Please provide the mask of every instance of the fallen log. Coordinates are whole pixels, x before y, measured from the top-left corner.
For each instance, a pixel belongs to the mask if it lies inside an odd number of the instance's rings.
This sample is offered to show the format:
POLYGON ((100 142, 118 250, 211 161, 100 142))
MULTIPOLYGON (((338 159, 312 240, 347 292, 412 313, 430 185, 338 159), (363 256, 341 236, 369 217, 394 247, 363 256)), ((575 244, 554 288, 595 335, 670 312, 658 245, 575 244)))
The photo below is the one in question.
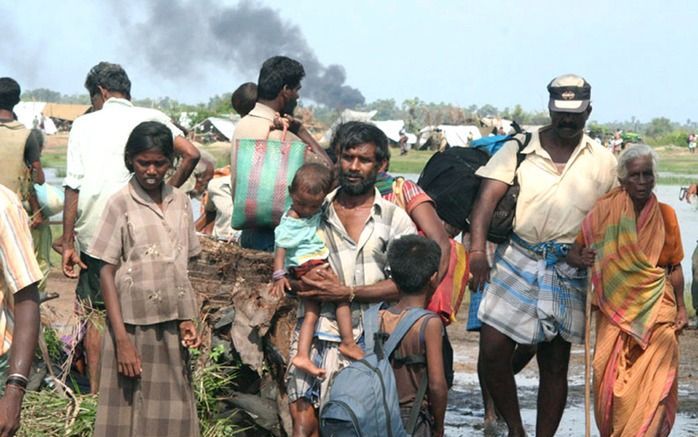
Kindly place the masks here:
POLYGON ((201 237, 202 254, 189 264, 189 278, 201 304, 201 319, 212 336, 208 343, 227 341, 242 363, 254 372, 240 372, 240 386, 245 388, 246 393, 235 393, 228 401, 247 413, 252 420, 265 430, 275 435, 291 434, 290 424, 284 379, 289 352, 290 338, 296 319, 297 300, 289 297, 275 297, 268 291, 273 268, 273 254, 245 249, 234 244, 201 237), (275 386, 273 390, 263 390, 269 381, 275 386), (253 382, 255 372, 259 380, 253 382))

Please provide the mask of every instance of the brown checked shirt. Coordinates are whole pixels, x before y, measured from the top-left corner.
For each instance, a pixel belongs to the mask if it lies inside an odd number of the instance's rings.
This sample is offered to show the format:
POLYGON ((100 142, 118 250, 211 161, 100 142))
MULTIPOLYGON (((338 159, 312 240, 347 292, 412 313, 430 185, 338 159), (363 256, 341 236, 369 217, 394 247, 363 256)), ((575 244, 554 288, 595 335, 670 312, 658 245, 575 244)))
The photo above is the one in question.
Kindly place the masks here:
POLYGON ((194 228, 190 201, 184 193, 167 185, 162 185, 163 210, 159 208, 133 177, 127 185, 111 197, 103 214, 92 244, 87 253, 110 264, 119 265, 115 278, 124 324, 147 325, 173 320, 186 320, 195 318, 198 314, 195 294, 189 281, 187 271, 188 259, 199 254, 201 250, 194 228))

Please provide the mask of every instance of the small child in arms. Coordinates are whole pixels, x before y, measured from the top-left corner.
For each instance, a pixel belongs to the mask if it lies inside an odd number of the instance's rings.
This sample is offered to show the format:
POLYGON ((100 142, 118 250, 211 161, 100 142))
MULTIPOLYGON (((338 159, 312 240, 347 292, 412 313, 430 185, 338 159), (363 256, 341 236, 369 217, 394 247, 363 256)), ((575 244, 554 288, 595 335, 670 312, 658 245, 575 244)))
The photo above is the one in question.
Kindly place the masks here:
MULTIPOLYGON (((327 167, 314 163, 307 163, 299 168, 289 188, 292 204, 288 211, 283 216, 279 225, 275 230, 275 250, 272 292, 279 296, 291 288, 287 276, 298 279, 316 267, 326 265, 329 252, 323 241, 317 233, 321 218, 321 207, 325 197, 332 189, 332 173, 327 167)), ((314 364, 310 359, 310 349, 320 311, 320 302, 304 298, 304 319, 300 329, 297 355, 291 361, 294 366, 316 377, 324 377, 325 371, 314 364)), ((350 303, 346 302, 337 303, 336 318, 341 338, 339 350, 345 357, 356 360, 363 358, 363 351, 356 343, 353 337, 350 303)))

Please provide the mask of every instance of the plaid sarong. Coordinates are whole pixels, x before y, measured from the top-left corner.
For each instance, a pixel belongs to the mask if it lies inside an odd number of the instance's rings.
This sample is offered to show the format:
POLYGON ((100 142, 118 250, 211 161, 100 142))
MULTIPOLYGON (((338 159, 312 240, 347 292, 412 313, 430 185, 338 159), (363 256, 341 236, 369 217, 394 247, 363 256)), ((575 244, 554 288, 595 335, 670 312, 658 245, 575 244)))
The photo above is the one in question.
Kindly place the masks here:
POLYGON ((563 261, 552 264, 546 263, 545 258, 526 249, 512 241, 499 246, 495 258, 495 265, 491 274, 491 282, 486 286, 478 314, 479 319, 521 344, 534 344, 551 340, 558 335, 568 342, 581 343, 584 337, 586 270, 575 268, 563 261))
POLYGON ((143 372, 139 378, 130 378, 118 373, 115 342, 111 329, 106 329, 103 345, 99 397, 94 434, 97 437, 198 437, 200 432, 188 360, 188 351, 180 344, 178 321, 169 321, 157 324, 140 326, 125 324, 129 339, 133 342, 141 358, 143 372))
MULTIPOLYGON (((330 386, 336 373, 352 362, 345 358, 339 351, 339 342, 320 340, 316 338, 311 344, 310 358, 316 366, 323 368, 326 372, 325 379, 319 379, 295 368, 291 363, 288 368, 285 379, 289 404, 302 398, 306 400, 316 408, 321 408, 327 399, 330 386)), ((289 355, 289 362, 297 353, 300 330, 303 319, 299 318, 292 334, 289 355)), ((358 344, 363 347, 363 337, 359 339, 358 344)))

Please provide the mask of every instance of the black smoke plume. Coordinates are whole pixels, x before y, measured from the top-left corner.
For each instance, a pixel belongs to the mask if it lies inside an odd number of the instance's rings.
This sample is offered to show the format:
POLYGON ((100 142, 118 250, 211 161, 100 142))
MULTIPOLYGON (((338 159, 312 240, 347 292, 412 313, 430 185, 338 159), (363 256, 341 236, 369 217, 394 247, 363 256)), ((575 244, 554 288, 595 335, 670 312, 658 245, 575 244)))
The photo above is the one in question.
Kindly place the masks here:
POLYGON ((347 74, 341 65, 323 65, 309 46, 298 27, 282 19, 278 12, 270 8, 245 0, 234 6, 223 6, 208 0, 201 1, 185 0, 154 0, 149 3, 114 1, 113 6, 118 13, 127 38, 131 41, 130 50, 143 57, 152 69, 162 75, 174 79, 197 76, 208 67, 213 65, 233 68, 255 82, 262 62, 271 56, 284 55, 302 62, 306 72, 302 94, 319 103, 334 108, 352 108, 366 101, 360 91, 344 84, 347 74), (124 15, 127 9, 131 9, 131 16, 135 9, 143 9, 143 18, 136 23, 124 15))

